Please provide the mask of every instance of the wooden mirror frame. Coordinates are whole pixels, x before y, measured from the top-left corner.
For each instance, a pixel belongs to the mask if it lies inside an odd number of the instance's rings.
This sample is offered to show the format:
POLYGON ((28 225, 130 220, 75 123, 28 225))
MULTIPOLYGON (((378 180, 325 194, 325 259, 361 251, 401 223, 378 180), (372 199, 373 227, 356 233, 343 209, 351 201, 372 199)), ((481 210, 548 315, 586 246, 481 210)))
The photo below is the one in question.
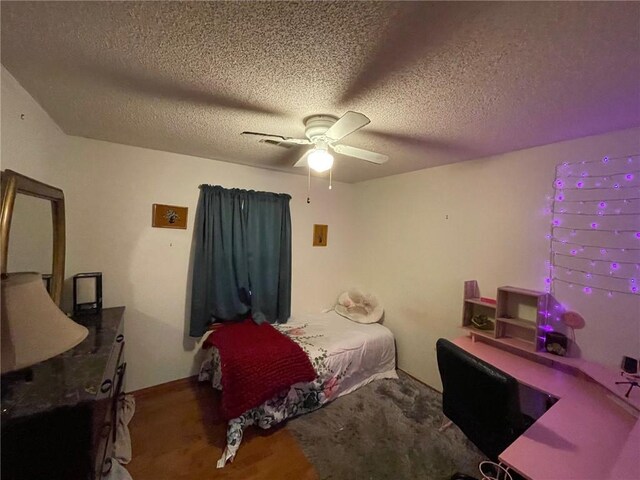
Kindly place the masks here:
POLYGON ((1 174, 1 180, 2 200, 0 210, 1 273, 4 278, 7 273, 8 251, 11 224, 16 195, 19 193, 51 201, 53 232, 53 251, 51 289, 50 294, 53 301, 60 307, 63 289, 65 262, 65 212, 64 195, 61 189, 40 182, 11 170, 3 170, 1 174))

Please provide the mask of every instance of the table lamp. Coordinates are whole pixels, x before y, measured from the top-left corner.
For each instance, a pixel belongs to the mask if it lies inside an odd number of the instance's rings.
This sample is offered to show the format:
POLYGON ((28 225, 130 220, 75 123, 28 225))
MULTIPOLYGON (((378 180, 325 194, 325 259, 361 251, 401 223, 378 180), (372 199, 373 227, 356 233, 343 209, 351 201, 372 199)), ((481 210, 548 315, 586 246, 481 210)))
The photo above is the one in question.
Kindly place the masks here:
POLYGON ((39 273, 16 273, 3 276, 1 288, 1 374, 22 369, 56 356, 76 346, 88 336, 88 330, 70 319, 61 311, 49 296, 39 273))

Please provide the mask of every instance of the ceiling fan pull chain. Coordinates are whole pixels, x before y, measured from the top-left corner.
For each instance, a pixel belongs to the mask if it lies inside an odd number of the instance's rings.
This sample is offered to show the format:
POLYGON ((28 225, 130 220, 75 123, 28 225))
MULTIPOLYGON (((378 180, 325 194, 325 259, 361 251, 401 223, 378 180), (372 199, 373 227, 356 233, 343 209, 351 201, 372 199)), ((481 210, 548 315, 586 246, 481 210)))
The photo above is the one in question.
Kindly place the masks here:
POLYGON ((307 202, 309 205, 310 201, 310 183, 311 173, 310 175, 311 169, 309 165, 308 168, 308 188, 307 193, 308 193, 307 198, 307 202))
POLYGON ((330 182, 329 183, 329 188, 331 191, 332 187, 332 168, 330 168, 329 171, 330 182))

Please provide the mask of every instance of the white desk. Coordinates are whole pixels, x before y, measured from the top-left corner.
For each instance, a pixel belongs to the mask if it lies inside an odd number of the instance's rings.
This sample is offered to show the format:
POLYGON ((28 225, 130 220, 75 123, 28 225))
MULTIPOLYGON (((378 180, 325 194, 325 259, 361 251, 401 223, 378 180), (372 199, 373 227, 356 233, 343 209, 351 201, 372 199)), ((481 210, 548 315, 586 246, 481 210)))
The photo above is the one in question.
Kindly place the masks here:
POLYGON ((500 460, 527 478, 534 480, 640 480, 640 424, 637 410, 622 401, 602 386, 580 375, 573 375, 535 362, 480 341, 473 342, 469 337, 460 337, 453 342, 461 348, 514 377, 521 383, 561 399, 499 456, 500 460))

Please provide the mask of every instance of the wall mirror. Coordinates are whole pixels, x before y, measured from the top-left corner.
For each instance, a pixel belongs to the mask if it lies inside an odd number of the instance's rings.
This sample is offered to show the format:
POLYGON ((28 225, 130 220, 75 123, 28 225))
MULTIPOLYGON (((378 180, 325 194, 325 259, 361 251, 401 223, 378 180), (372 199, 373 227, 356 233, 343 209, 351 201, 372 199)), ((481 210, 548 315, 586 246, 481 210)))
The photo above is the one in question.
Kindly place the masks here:
POLYGON ((51 298, 59 307, 62 298, 65 258, 65 226, 64 195, 61 189, 43 183, 10 170, 1 171, 2 202, 0 212, 1 269, 3 277, 9 273, 31 271, 51 276, 47 281, 51 298))

